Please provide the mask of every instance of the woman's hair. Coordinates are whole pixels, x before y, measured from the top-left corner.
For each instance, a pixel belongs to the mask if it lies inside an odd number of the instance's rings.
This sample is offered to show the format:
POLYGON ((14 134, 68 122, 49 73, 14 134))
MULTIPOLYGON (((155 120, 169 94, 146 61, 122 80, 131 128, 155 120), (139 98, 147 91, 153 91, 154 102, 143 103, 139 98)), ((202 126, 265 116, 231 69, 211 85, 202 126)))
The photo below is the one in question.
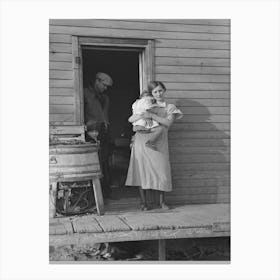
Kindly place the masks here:
POLYGON ((165 86, 162 82, 158 81, 151 81, 148 85, 148 91, 151 93, 153 89, 159 86, 161 86, 164 91, 166 91, 166 87, 165 86))

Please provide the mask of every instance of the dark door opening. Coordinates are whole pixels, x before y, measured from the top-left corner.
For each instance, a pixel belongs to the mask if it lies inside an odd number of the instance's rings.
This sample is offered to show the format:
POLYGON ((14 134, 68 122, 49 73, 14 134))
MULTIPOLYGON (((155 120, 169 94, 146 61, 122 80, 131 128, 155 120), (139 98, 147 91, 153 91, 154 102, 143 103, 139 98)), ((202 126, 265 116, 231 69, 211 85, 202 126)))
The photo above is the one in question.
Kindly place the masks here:
POLYGON ((82 48, 83 68, 83 82, 84 88, 88 86, 90 80, 94 78, 97 72, 104 72, 110 75, 113 80, 113 86, 107 90, 106 94, 108 95, 110 100, 109 117, 110 125, 111 151, 110 164, 111 180, 112 198, 117 199, 116 202, 131 197, 138 197, 138 190, 134 187, 124 187, 129 161, 130 153, 130 149, 129 145, 132 134, 132 127, 128 122, 128 117, 132 114, 131 107, 132 103, 138 98, 140 89, 139 84, 139 51, 110 50, 110 48, 104 49, 82 48))

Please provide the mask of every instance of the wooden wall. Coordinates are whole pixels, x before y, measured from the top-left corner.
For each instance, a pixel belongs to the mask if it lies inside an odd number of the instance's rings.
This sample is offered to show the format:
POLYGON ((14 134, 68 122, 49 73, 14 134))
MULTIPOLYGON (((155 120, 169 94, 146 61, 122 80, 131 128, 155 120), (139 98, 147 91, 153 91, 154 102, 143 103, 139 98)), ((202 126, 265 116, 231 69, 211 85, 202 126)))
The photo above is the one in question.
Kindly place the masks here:
POLYGON ((183 111, 184 117, 172 126, 169 136, 170 154, 174 187, 174 191, 168 195, 168 200, 173 203, 177 202, 196 203, 228 203, 230 199, 230 88, 230 20, 162 20, 50 20, 50 122, 60 122, 66 124, 75 124, 75 104, 73 80, 71 35, 129 38, 143 38, 155 40, 155 79, 164 82, 168 90, 168 98, 183 111))

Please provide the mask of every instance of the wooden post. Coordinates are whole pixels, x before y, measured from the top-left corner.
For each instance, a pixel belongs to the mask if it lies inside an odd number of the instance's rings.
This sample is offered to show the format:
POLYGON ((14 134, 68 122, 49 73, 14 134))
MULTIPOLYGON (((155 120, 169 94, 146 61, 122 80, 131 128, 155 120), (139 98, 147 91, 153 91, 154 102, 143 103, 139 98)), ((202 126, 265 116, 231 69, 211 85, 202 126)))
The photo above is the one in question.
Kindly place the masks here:
POLYGON ((93 178, 92 181, 93 190, 96 204, 97 210, 98 215, 103 215, 104 213, 104 205, 102 192, 99 178, 93 178))
POLYGON ((56 214, 56 205, 57 189, 57 182, 52 182, 50 186, 49 195, 49 216, 50 218, 54 218, 56 214))
POLYGON ((158 242, 159 247, 158 254, 158 260, 166 260, 166 240, 164 239, 159 239, 158 242))

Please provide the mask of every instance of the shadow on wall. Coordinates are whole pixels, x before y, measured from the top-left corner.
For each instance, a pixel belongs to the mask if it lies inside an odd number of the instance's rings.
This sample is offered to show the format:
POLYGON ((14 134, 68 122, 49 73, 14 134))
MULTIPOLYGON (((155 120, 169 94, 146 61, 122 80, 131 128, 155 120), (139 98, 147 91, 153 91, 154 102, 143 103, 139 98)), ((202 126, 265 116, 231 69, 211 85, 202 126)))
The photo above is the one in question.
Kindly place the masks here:
POLYGON ((169 145, 171 166, 172 170, 173 190, 168 196, 169 203, 178 204, 185 203, 189 204, 202 203, 228 203, 230 199, 230 171, 229 132, 230 128, 229 121, 229 107, 217 107, 213 105, 209 99, 202 99, 199 103, 197 100, 185 99, 174 99, 169 102, 176 105, 184 114, 183 118, 174 123, 169 132, 169 145), (207 102, 210 102, 208 106, 207 102))

